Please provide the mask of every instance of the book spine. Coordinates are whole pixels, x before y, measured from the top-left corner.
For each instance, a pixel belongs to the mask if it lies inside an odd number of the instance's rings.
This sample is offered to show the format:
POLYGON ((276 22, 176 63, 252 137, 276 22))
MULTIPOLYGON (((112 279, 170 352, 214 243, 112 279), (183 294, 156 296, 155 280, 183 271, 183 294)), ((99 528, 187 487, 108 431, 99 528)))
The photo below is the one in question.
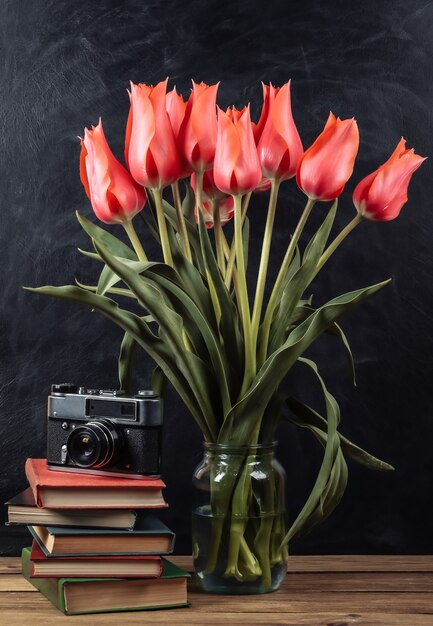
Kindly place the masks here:
POLYGON ((39 508, 43 508, 43 504, 40 495, 38 480, 33 467, 32 463, 32 459, 27 459, 25 465, 25 473, 30 486, 31 487, 36 504, 39 508))
POLYGON ((50 552, 49 552, 44 544, 40 539, 36 532, 33 530, 32 526, 28 525, 27 527, 33 538, 46 557, 51 556, 50 552))

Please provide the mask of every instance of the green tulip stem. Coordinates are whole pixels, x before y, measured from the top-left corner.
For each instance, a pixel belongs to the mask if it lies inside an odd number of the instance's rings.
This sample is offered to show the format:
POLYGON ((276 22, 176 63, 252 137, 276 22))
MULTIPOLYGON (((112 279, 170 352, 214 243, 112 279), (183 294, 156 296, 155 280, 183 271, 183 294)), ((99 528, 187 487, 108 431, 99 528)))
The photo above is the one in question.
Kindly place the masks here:
MULTIPOLYGON (((225 284, 228 290, 230 286, 234 272, 235 252, 235 243, 233 240, 228 259, 225 278, 225 284)), ((251 196, 251 192, 245 195, 242 204, 242 225, 243 225, 251 196)))
POLYGON ((326 249, 323 253, 318 263, 312 279, 314 278, 342 242, 350 233, 363 219, 361 215, 358 212, 356 215, 345 227, 326 249))
POLYGON ((183 213, 178 181, 175 181, 171 186, 173 197, 174 204, 176 212, 179 231, 179 233, 185 255, 188 260, 192 263, 192 256, 188 234, 186 226, 185 217, 183 213))
POLYGON ((234 237, 235 241, 236 263, 238 274, 238 285, 237 298, 243 326, 245 350, 245 364, 244 377, 240 395, 242 397, 252 382, 256 369, 256 357, 252 341, 250 312, 246 277, 242 229, 242 197, 239 195, 234 195, 234 218, 235 232, 234 237))
POLYGON ((169 242, 166 219, 164 213, 162 199, 162 189, 153 189, 157 216, 158 227, 160 236, 164 262, 169 265, 173 267, 173 262, 171 250, 169 242))
POLYGON ((277 304, 285 278, 294 254, 298 242, 310 213, 316 201, 309 198, 306 204, 303 212, 299 220, 291 239, 281 266, 270 297, 262 325, 262 331, 259 356, 258 361, 260 367, 266 359, 270 329, 275 308, 277 304))
POLYGON ((263 300, 267 274, 274 221, 276 210, 278 194, 280 183, 278 180, 273 180, 271 186, 271 191, 269 201, 267 217, 262 246, 260 263, 252 317, 252 334, 254 345, 254 352, 256 349, 258 331, 261 315, 263 300))
POLYGON ((250 201, 252 194, 252 192, 248 192, 243 198, 242 203, 242 212, 243 218, 245 217, 250 201))
POLYGON ((133 225, 131 220, 128 220, 122 223, 125 230, 136 253, 139 260, 145 262, 149 262, 147 257, 133 225))
MULTIPOLYGON (((206 270, 206 276, 208 281, 209 291, 211 298, 217 324, 219 323, 221 316, 221 309, 219 301, 215 287, 210 274, 208 270, 206 270)), ((202 199, 203 193, 203 180, 204 172, 196 171, 196 201, 197 209, 203 216, 203 203, 202 199)))
POLYGON ((222 276, 226 275, 225 274, 226 268, 224 250, 224 235, 222 229, 220 213, 218 203, 215 199, 212 203, 212 208, 214 223, 214 228, 215 240, 217 256, 218 265, 220 269, 222 276))

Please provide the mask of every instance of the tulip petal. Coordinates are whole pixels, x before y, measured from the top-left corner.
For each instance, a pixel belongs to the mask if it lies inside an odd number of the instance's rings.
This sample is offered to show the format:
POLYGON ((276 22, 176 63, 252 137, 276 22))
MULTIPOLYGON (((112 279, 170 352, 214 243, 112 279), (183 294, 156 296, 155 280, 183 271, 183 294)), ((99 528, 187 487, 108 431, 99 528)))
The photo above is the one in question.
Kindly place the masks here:
POLYGON ((216 142, 217 121, 216 114, 216 96, 219 83, 209 87, 197 96, 192 106, 190 122, 192 131, 200 151, 200 159, 205 170, 211 166, 214 158, 216 142))
POLYGON ((156 131, 151 141, 150 150, 154 164, 159 173, 160 182, 157 186, 161 188, 173 182, 178 178, 180 171, 176 144, 172 127, 166 108, 166 93, 167 79, 155 86, 149 97, 152 105, 154 116, 156 131))
POLYGON ((166 105, 167 111, 172 127, 175 138, 178 137, 180 128, 184 118, 187 104, 184 101, 182 95, 177 93, 176 88, 166 94, 166 105))
POLYGON ((142 157, 148 152, 150 144, 156 132, 156 124, 152 104, 149 97, 149 94, 138 85, 131 84, 131 106, 133 110, 132 123, 128 155, 128 161, 130 170, 135 180, 144 186, 147 181, 145 164, 142 157))
POLYGON ((251 190, 255 189, 259 184, 262 178, 262 172, 252 129, 249 108, 244 110, 235 127, 239 138, 240 152, 234 168, 237 184, 244 194, 246 189, 251 190))
POLYGON ((280 89, 275 98, 274 104, 272 108, 272 120, 275 130, 283 139, 286 146, 287 159, 283 168, 288 170, 285 178, 290 178, 295 175, 298 164, 303 152, 302 142, 292 116, 291 107, 290 81, 280 89))
POLYGON ((233 123, 225 112, 218 108, 218 120, 216 149, 214 167, 214 178, 216 186, 225 193, 230 194, 232 189, 231 182, 233 171, 239 157, 241 148, 238 134, 233 123))
POLYGON ((89 185, 86 168, 86 161, 87 151, 85 147, 83 139, 80 138, 81 145, 80 160, 80 179, 84 187, 87 196, 90 200, 90 194, 89 185))

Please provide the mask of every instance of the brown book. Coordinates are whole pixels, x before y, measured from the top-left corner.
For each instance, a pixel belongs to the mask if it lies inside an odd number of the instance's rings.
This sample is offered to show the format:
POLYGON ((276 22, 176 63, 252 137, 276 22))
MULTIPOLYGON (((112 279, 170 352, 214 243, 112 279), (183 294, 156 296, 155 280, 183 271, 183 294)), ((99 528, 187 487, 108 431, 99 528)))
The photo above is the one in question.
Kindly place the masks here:
POLYGON ((73 577, 85 578, 89 577, 110 578, 126 578, 131 577, 140 578, 144 577, 149 578, 159 577, 162 571, 162 558, 156 555, 108 556, 78 557, 74 556, 53 558, 47 557, 40 548, 36 541, 33 541, 30 558, 31 557, 30 576, 35 578, 46 577, 54 577, 58 578, 73 577))
POLYGON ((22 524, 27 525, 67 526, 132 529, 137 515, 135 511, 126 509, 105 509, 101 510, 87 509, 46 509, 37 507, 32 490, 29 486, 28 488, 7 502, 8 512, 8 525, 22 524))
POLYGON ((27 459, 25 466, 25 472, 38 507, 63 509, 67 508, 71 509, 126 508, 136 509, 141 508, 161 508, 167 506, 162 493, 165 483, 159 478, 117 478, 104 475, 94 475, 51 470, 47 466, 46 459, 27 459))
POLYGON ((138 515, 134 530, 83 528, 48 527, 40 526, 27 526, 45 555, 49 556, 72 556, 153 554, 168 554, 172 552, 174 541, 174 533, 155 516, 143 512, 138 515))

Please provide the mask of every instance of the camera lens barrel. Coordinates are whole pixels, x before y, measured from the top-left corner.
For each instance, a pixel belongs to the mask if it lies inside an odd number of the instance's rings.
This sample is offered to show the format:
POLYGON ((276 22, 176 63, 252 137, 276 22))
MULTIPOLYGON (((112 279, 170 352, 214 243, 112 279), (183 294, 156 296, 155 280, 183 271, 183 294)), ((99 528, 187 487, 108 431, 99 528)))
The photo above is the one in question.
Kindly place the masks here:
POLYGON ((67 450, 70 460, 79 467, 86 468, 100 468, 113 463, 113 461, 119 454, 122 443, 121 436, 112 423, 108 420, 98 420, 86 423, 82 426, 77 426, 70 434, 67 441, 67 450))

